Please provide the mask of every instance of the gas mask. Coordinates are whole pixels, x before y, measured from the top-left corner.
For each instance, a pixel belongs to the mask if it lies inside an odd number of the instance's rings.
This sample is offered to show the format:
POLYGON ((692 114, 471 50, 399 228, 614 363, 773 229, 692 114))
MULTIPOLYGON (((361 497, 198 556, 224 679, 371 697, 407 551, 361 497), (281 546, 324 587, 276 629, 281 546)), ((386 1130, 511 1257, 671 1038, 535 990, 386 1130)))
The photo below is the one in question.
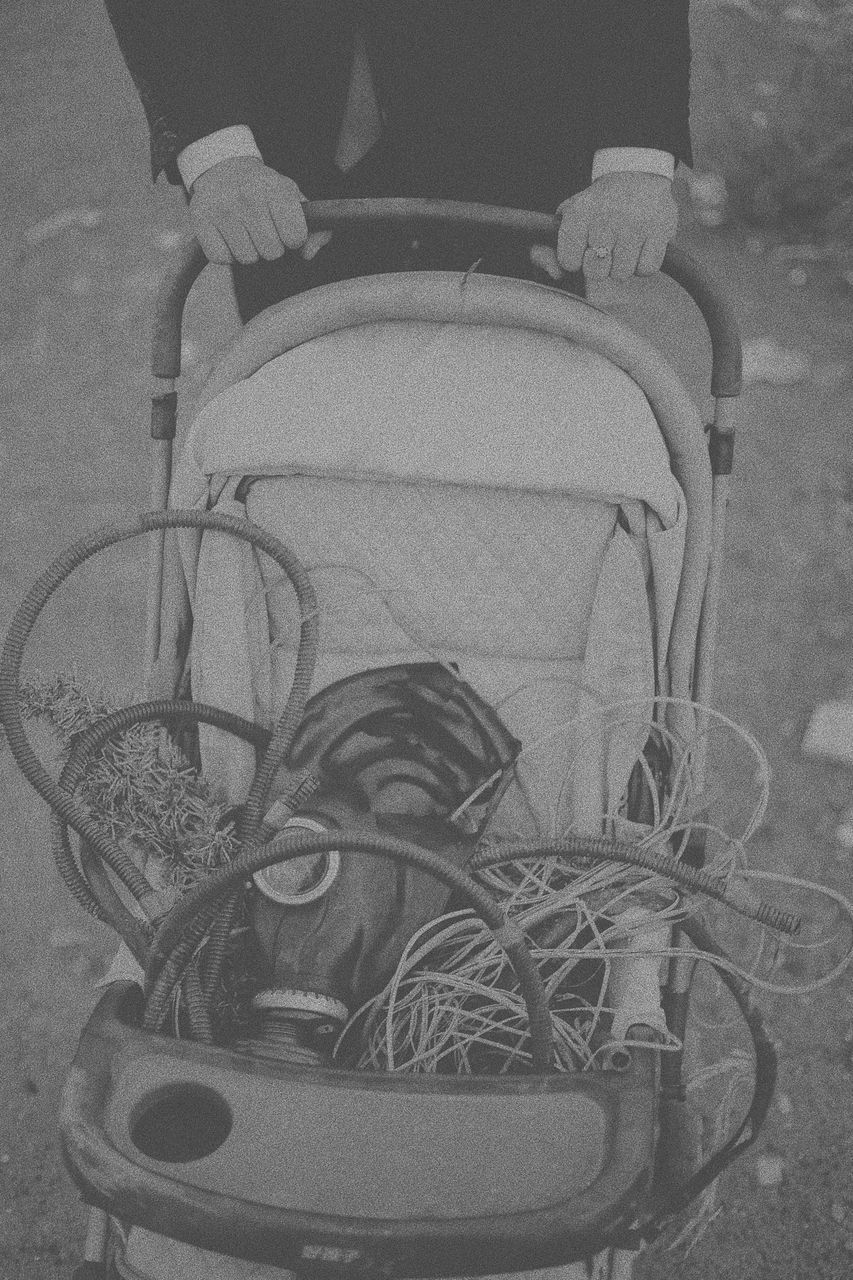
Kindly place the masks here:
MULTIPOLYGON (((480 696, 449 669, 433 663, 399 665, 362 672, 329 685, 310 700, 287 762, 290 779, 308 770, 321 780, 318 787, 295 816, 283 818, 282 825, 323 832, 350 829, 396 837, 418 844, 463 868, 509 779, 520 745, 480 696)), ((292 1058, 297 1043, 316 1043, 312 1032, 320 1024, 330 1032, 387 983, 413 933, 447 909, 448 888, 421 870, 382 857, 346 851, 294 859, 257 872, 253 916, 256 938, 269 968, 269 984, 254 1000, 267 1028, 260 1040, 281 1040, 285 1024, 292 1058)), ((269 825, 276 825, 276 804, 266 815, 269 825)))

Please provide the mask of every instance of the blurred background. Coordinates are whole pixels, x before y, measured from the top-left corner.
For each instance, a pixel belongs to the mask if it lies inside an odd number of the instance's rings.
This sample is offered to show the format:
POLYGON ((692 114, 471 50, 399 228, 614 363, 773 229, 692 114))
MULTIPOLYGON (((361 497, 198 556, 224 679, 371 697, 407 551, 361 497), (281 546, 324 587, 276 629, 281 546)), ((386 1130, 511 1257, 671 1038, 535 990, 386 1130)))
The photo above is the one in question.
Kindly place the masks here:
POLYGON ((694 0, 694 130, 697 148, 697 190, 727 198, 728 213, 757 228, 823 240, 849 261, 850 229, 853 218, 853 4, 821 0, 789 5, 779 0, 694 0))

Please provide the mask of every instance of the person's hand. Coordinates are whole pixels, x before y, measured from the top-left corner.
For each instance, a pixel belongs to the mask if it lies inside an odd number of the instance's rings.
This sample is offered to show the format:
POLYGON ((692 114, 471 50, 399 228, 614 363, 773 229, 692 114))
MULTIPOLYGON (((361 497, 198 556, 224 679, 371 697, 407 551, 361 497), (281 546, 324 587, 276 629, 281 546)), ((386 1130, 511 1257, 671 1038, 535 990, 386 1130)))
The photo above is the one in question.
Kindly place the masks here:
POLYGON ((210 262, 252 264, 260 259, 275 260, 289 250, 300 251, 303 257, 310 258, 331 238, 329 232, 308 233, 302 205, 305 198, 293 180, 268 167, 257 157, 239 156, 221 161, 200 175, 193 184, 189 208, 193 230, 210 262))
POLYGON ((678 213, 670 180, 660 175, 638 172, 615 172, 602 175, 583 191, 563 202, 556 211, 561 217, 556 252, 544 246, 533 246, 530 258, 556 280, 566 272, 582 271, 588 280, 611 278, 622 283, 634 275, 649 276, 660 269, 668 244, 677 231, 678 213))

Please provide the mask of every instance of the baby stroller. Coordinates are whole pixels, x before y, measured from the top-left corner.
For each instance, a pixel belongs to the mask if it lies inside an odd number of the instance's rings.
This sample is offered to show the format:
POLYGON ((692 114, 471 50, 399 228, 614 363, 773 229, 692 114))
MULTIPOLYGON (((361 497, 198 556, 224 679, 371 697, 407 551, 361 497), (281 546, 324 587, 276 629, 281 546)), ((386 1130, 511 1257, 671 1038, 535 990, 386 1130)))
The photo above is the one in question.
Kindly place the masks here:
MULTIPOLYGON (((694 781, 705 772, 701 708, 711 697, 716 606, 741 348, 728 310, 690 259, 671 248, 664 268, 696 301, 711 332, 716 415, 707 432, 679 379, 650 345, 607 315, 556 288, 475 273, 416 272, 356 278, 310 291, 266 311, 246 327, 209 379, 177 469, 171 469, 183 304, 205 261, 192 247, 161 294, 153 354, 154 512, 78 544, 35 585, 10 630, 2 666, 2 713, 15 759, 53 806, 59 868, 80 903, 117 926, 125 957, 85 1030, 63 1096, 61 1127, 66 1163, 92 1210, 87 1273, 150 1280, 298 1276, 452 1276, 563 1267, 565 1276, 628 1276, 631 1256, 754 1139, 773 1090, 773 1051, 743 988, 728 978, 756 1044, 756 1095, 738 1131, 702 1168, 689 1165, 679 1053, 660 1049, 684 1034, 692 962, 678 954, 660 975, 672 938, 698 937, 677 909, 662 924, 631 896, 613 924, 628 958, 606 970, 606 1027, 584 1070, 555 1070, 555 1027, 536 947, 489 887, 488 871, 538 857, 648 869, 682 892, 707 892, 782 929, 793 925, 702 869, 702 839, 642 841, 686 754, 694 781), (76 566, 109 544, 144 533, 152 539, 146 702, 106 717, 77 738, 59 784, 48 779, 24 737, 16 697, 22 649, 45 599, 76 566), (352 1014, 391 983, 412 939, 449 909, 481 916, 525 1023, 513 1070, 490 1071, 489 1055, 457 1072, 366 1071, 339 1047, 352 1014), (202 773, 236 831, 236 852, 179 899, 154 864, 129 855, 73 798, 92 755, 134 723, 164 723, 202 773), (228 1037, 212 1008, 240 928, 255 938, 250 1024, 228 1037), (628 710, 613 723, 598 713, 614 703, 628 710)), ((348 201, 307 206, 308 226, 490 226, 536 243, 553 237, 553 220, 538 215, 429 201, 348 201)))

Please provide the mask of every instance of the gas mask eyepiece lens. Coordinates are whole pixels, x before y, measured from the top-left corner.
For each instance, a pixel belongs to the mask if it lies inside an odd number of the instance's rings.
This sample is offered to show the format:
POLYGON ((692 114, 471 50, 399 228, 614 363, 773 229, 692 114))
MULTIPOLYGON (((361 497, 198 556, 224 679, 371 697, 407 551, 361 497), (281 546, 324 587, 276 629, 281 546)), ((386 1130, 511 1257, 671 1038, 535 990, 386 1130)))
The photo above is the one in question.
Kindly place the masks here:
MULTIPOLYGON (((284 862, 272 864, 254 873, 253 879, 256 886, 265 897, 282 905, 297 906, 311 903, 325 894, 337 878, 340 867, 340 854, 334 850, 324 853, 310 854, 284 862)), ((300 828, 321 834, 329 829, 313 819, 296 815, 288 820, 281 829, 300 828)))

